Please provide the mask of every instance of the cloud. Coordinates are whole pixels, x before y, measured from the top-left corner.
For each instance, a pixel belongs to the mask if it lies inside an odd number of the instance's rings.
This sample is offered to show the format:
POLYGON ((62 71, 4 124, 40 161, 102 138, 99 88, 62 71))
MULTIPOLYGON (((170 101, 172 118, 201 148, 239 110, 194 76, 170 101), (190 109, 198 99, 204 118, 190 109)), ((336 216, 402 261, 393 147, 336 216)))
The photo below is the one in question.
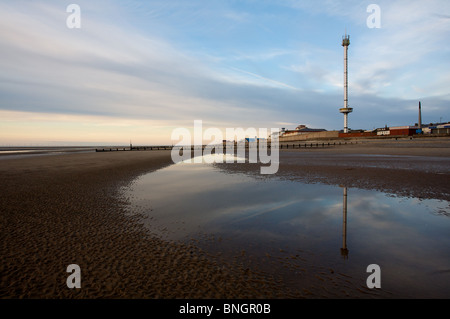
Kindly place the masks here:
POLYGON ((299 89, 285 83, 264 77, 260 75, 250 72, 236 68, 232 68, 232 69, 245 74, 250 75, 250 76, 258 79, 263 80, 263 82, 271 84, 269 85, 273 85, 276 87, 282 87, 294 90, 299 90, 299 89))
POLYGON ((292 50, 280 49, 270 49, 270 50, 262 52, 258 52, 251 54, 241 53, 234 56, 233 57, 234 60, 248 60, 261 62, 288 55, 296 54, 298 53, 292 50))
POLYGON ((350 48, 349 77, 350 104, 355 107, 349 121, 359 127, 384 126, 387 116, 395 114, 398 124, 409 117, 401 115, 419 98, 429 105, 430 116, 445 119, 448 113, 448 75, 442 72, 448 65, 449 44, 444 40, 449 30, 449 20, 441 16, 449 6, 444 2, 432 1, 426 6, 416 2, 380 2, 382 13, 382 28, 376 30, 365 27, 365 2, 350 2, 348 7, 328 1, 308 2, 285 1, 280 3, 268 1, 256 9, 250 3, 162 1, 141 2, 79 1, 82 12, 82 29, 67 29, 65 5, 50 1, 34 2, 0 2, 0 110, 44 114, 65 123, 64 114, 80 117, 105 118, 125 130, 127 121, 148 120, 148 125, 159 127, 156 123, 166 123, 165 127, 180 126, 190 127, 195 119, 202 119, 205 126, 224 127, 273 127, 281 123, 305 124, 330 129, 340 129, 342 120, 338 110, 342 103, 342 49, 339 44, 340 36, 331 44, 329 28, 342 19, 348 19, 354 31, 350 48), (295 22, 311 13, 315 18, 308 31, 291 32, 295 22), (318 28, 319 36, 309 36, 309 30, 318 28), (264 8, 277 9, 280 15, 263 11, 264 8))
MULTIPOLYGON (((242 115, 256 114, 251 109, 262 105, 244 105, 247 99, 239 100, 233 96, 239 93, 246 87, 237 81, 224 81, 223 75, 216 72, 207 64, 191 55, 186 55, 170 42, 151 35, 124 29, 95 19, 95 14, 101 14, 101 8, 90 7, 92 17, 83 18, 82 29, 74 30, 66 28, 64 19, 67 15, 64 10, 57 10, 54 6, 31 5, 24 10, 14 7, 2 8, 0 27, 2 35, 0 45, 2 58, 0 64, 2 71, 0 79, 4 84, 0 90, 2 95, 1 108, 18 111, 67 113, 72 114, 111 115, 126 118, 146 117, 169 121, 185 120, 185 125, 197 118, 223 125, 243 124, 242 115), (230 95, 226 96, 220 91, 229 91, 230 95)), ((247 72, 248 78, 253 78, 253 82, 246 85, 289 87, 286 84, 247 72)), ((260 109, 258 113, 264 115, 271 105, 266 105, 266 111, 260 109)))
POLYGON ((1 88, 3 96, 11 96, 10 100, 2 100, 2 109, 13 106, 14 110, 47 111, 94 114, 115 114, 119 116, 148 116, 167 119, 169 111, 171 118, 185 115, 190 111, 202 112, 210 108, 208 101, 189 93, 190 88, 208 79, 201 63, 181 53, 165 41, 151 36, 125 31, 116 26, 100 24, 94 21, 86 21, 80 30, 71 30, 57 24, 64 13, 45 8, 29 6, 27 14, 18 10, 2 10, 1 28, 2 38, 0 45, 2 58, 0 65, 2 72, 0 79, 5 85, 1 88), (170 112, 174 107, 177 112, 170 112), (18 20, 24 23, 13 23, 18 20), (18 95, 25 90, 26 94, 18 95))
MULTIPOLYGON (((297 1, 286 1, 282 3, 304 12, 317 15, 326 15, 337 20, 329 20, 335 27, 342 26, 342 33, 346 26, 351 36, 351 44, 349 48, 349 78, 350 84, 355 94, 374 94, 386 97, 417 98, 421 96, 413 87, 424 86, 428 95, 439 96, 448 93, 438 85, 427 85, 427 81, 422 78, 422 70, 426 69, 428 78, 442 78, 442 65, 449 66, 450 62, 444 57, 450 50, 450 46, 446 40, 450 31, 450 22, 441 12, 450 12, 450 5, 449 1, 436 0, 425 3, 421 1, 376 1, 381 10, 381 29, 371 29, 367 27, 366 20, 370 14, 366 12, 367 6, 373 2, 367 1, 350 1, 340 2, 324 0, 311 2, 297 1), (435 59, 438 52, 442 52, 438 64, 435 59)), ((294 65, 292 70, 332 84, 336 78, 341 77, 342 70, 330 67, 323 55, 314 46, 309 49, 316 54, 309 55, 304 65, 294 65), (328 70, 330 75, 324 78, 323 69, 328 70)))

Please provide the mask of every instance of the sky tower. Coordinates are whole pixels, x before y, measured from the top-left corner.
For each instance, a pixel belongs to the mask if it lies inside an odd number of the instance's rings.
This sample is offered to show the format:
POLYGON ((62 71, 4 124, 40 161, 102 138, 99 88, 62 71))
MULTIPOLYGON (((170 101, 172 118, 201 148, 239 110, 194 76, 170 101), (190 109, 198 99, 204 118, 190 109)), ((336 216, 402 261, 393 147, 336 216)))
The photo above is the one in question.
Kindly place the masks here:
POLYGON ((353 110, 354 109, 348 107, 348 53, 348 47, 350 44, 350 38, 346 33, 342 40, 342 45, 344 48, 344 107, 339 109, 340 113, 344 113, 344 133, 348 133, 348 114, 352 112, 353 110))

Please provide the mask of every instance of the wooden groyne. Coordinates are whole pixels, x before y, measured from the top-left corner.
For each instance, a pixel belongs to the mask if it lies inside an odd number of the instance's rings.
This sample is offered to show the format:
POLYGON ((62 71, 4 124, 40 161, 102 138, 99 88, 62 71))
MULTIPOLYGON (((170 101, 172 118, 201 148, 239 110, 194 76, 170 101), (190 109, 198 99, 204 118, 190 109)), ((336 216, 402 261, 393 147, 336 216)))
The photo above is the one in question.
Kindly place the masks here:
MULTIPOLYGON (((314 147, 318 148, 322 147, 322 148, 326 147, 343 145, 352 144, 356 144, 359 142, 353 141, 349 141, 351 142, 345 141, 341 141, 337 142, 326 142, 318 143, 320 142, 312 143, 280 143, 279 145, 279 149, 291 149, 310 148, 314 148, 314 147)), ((270 148, 269 146, 268 144, 268 148, 270 148)))
POLYGON ((95 151, 98 152, 106 152, 125 151, 138 151, 157 150, 172 150, 173 146, 141 146, 139 147, 131 147, 133 148, 127 147, 120 147, 100 148, 96 148, 95 151))
MULTIPOLYGON (((279 143, 278 149, 290 149, 313 148, 322 148, 342 145, 359 144, 355 141, 333 141, 334 142, 298 143, 279 143)), ((141 151, 164 150, 172 150, 174 147, 187 149, 186 147, 180 146, 169 146, 151 146, 127 147, 118 147, 100 148, 96 148, 96 152, 105 152, 128 151, 141 151)), ((250 144, 245 144, 245 149, 255 148, 260 146, 255 143, 254 145, 250 144)), ((211 145, 202 145, 201 148, 203 150, 206 148, 215 148, 211 145)), ((191 146, 191 151, 200 149, 200 146, 191 146)), ((236 150, 243 146, 235 144, 233 148, 236 150)), ((265 148, 271 149, 271 145, 269 142, 265 148)), ((223 148, 225 149, 226 145, 224 143, 223 148)))

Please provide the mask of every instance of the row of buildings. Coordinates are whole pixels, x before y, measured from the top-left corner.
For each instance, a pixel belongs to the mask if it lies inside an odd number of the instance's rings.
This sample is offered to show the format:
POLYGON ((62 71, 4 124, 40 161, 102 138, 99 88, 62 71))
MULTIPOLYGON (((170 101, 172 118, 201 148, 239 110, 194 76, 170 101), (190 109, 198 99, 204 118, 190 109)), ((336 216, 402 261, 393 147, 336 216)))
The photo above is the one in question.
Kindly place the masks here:
POLYGON ((309 128, 305 125, 298 125, 295 129, 289 130, 282 128, 279 134, 280 142, 286 142, 316 139, 350 138, 367 137, 377 137, 390 136, 394 137, 420 135, 435 135, 450 134, 450 122, 445 123, 426 124, 411 126, 407 126, 385 127, 372 130, 348 130, 346 134, 343 130, 339 131, 328 131, 324 129, 309 128))
POLYGON ((450 134, 450 123, 441 123, 435 124, 431 123, 427 125, 422 124, 420 129, 418 125, 412 126, 386 127, 375 130, 378 136, 401 135, 411 136, 413 135, 420 134, 429 135, 434 134, 432 135, 450 134))

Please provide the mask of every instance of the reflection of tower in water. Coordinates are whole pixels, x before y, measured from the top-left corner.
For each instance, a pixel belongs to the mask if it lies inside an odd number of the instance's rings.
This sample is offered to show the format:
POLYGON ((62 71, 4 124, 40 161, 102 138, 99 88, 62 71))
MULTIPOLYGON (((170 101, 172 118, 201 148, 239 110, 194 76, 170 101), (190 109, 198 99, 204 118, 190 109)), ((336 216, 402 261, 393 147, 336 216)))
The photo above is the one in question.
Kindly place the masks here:
POLYGON ((343 232, 342 239, 343 237, 342 248, 340 249, 342 257, 347 260, 348 256, 347 241, 347 187, 343 186, 340 187, 343 187, 343 232))

